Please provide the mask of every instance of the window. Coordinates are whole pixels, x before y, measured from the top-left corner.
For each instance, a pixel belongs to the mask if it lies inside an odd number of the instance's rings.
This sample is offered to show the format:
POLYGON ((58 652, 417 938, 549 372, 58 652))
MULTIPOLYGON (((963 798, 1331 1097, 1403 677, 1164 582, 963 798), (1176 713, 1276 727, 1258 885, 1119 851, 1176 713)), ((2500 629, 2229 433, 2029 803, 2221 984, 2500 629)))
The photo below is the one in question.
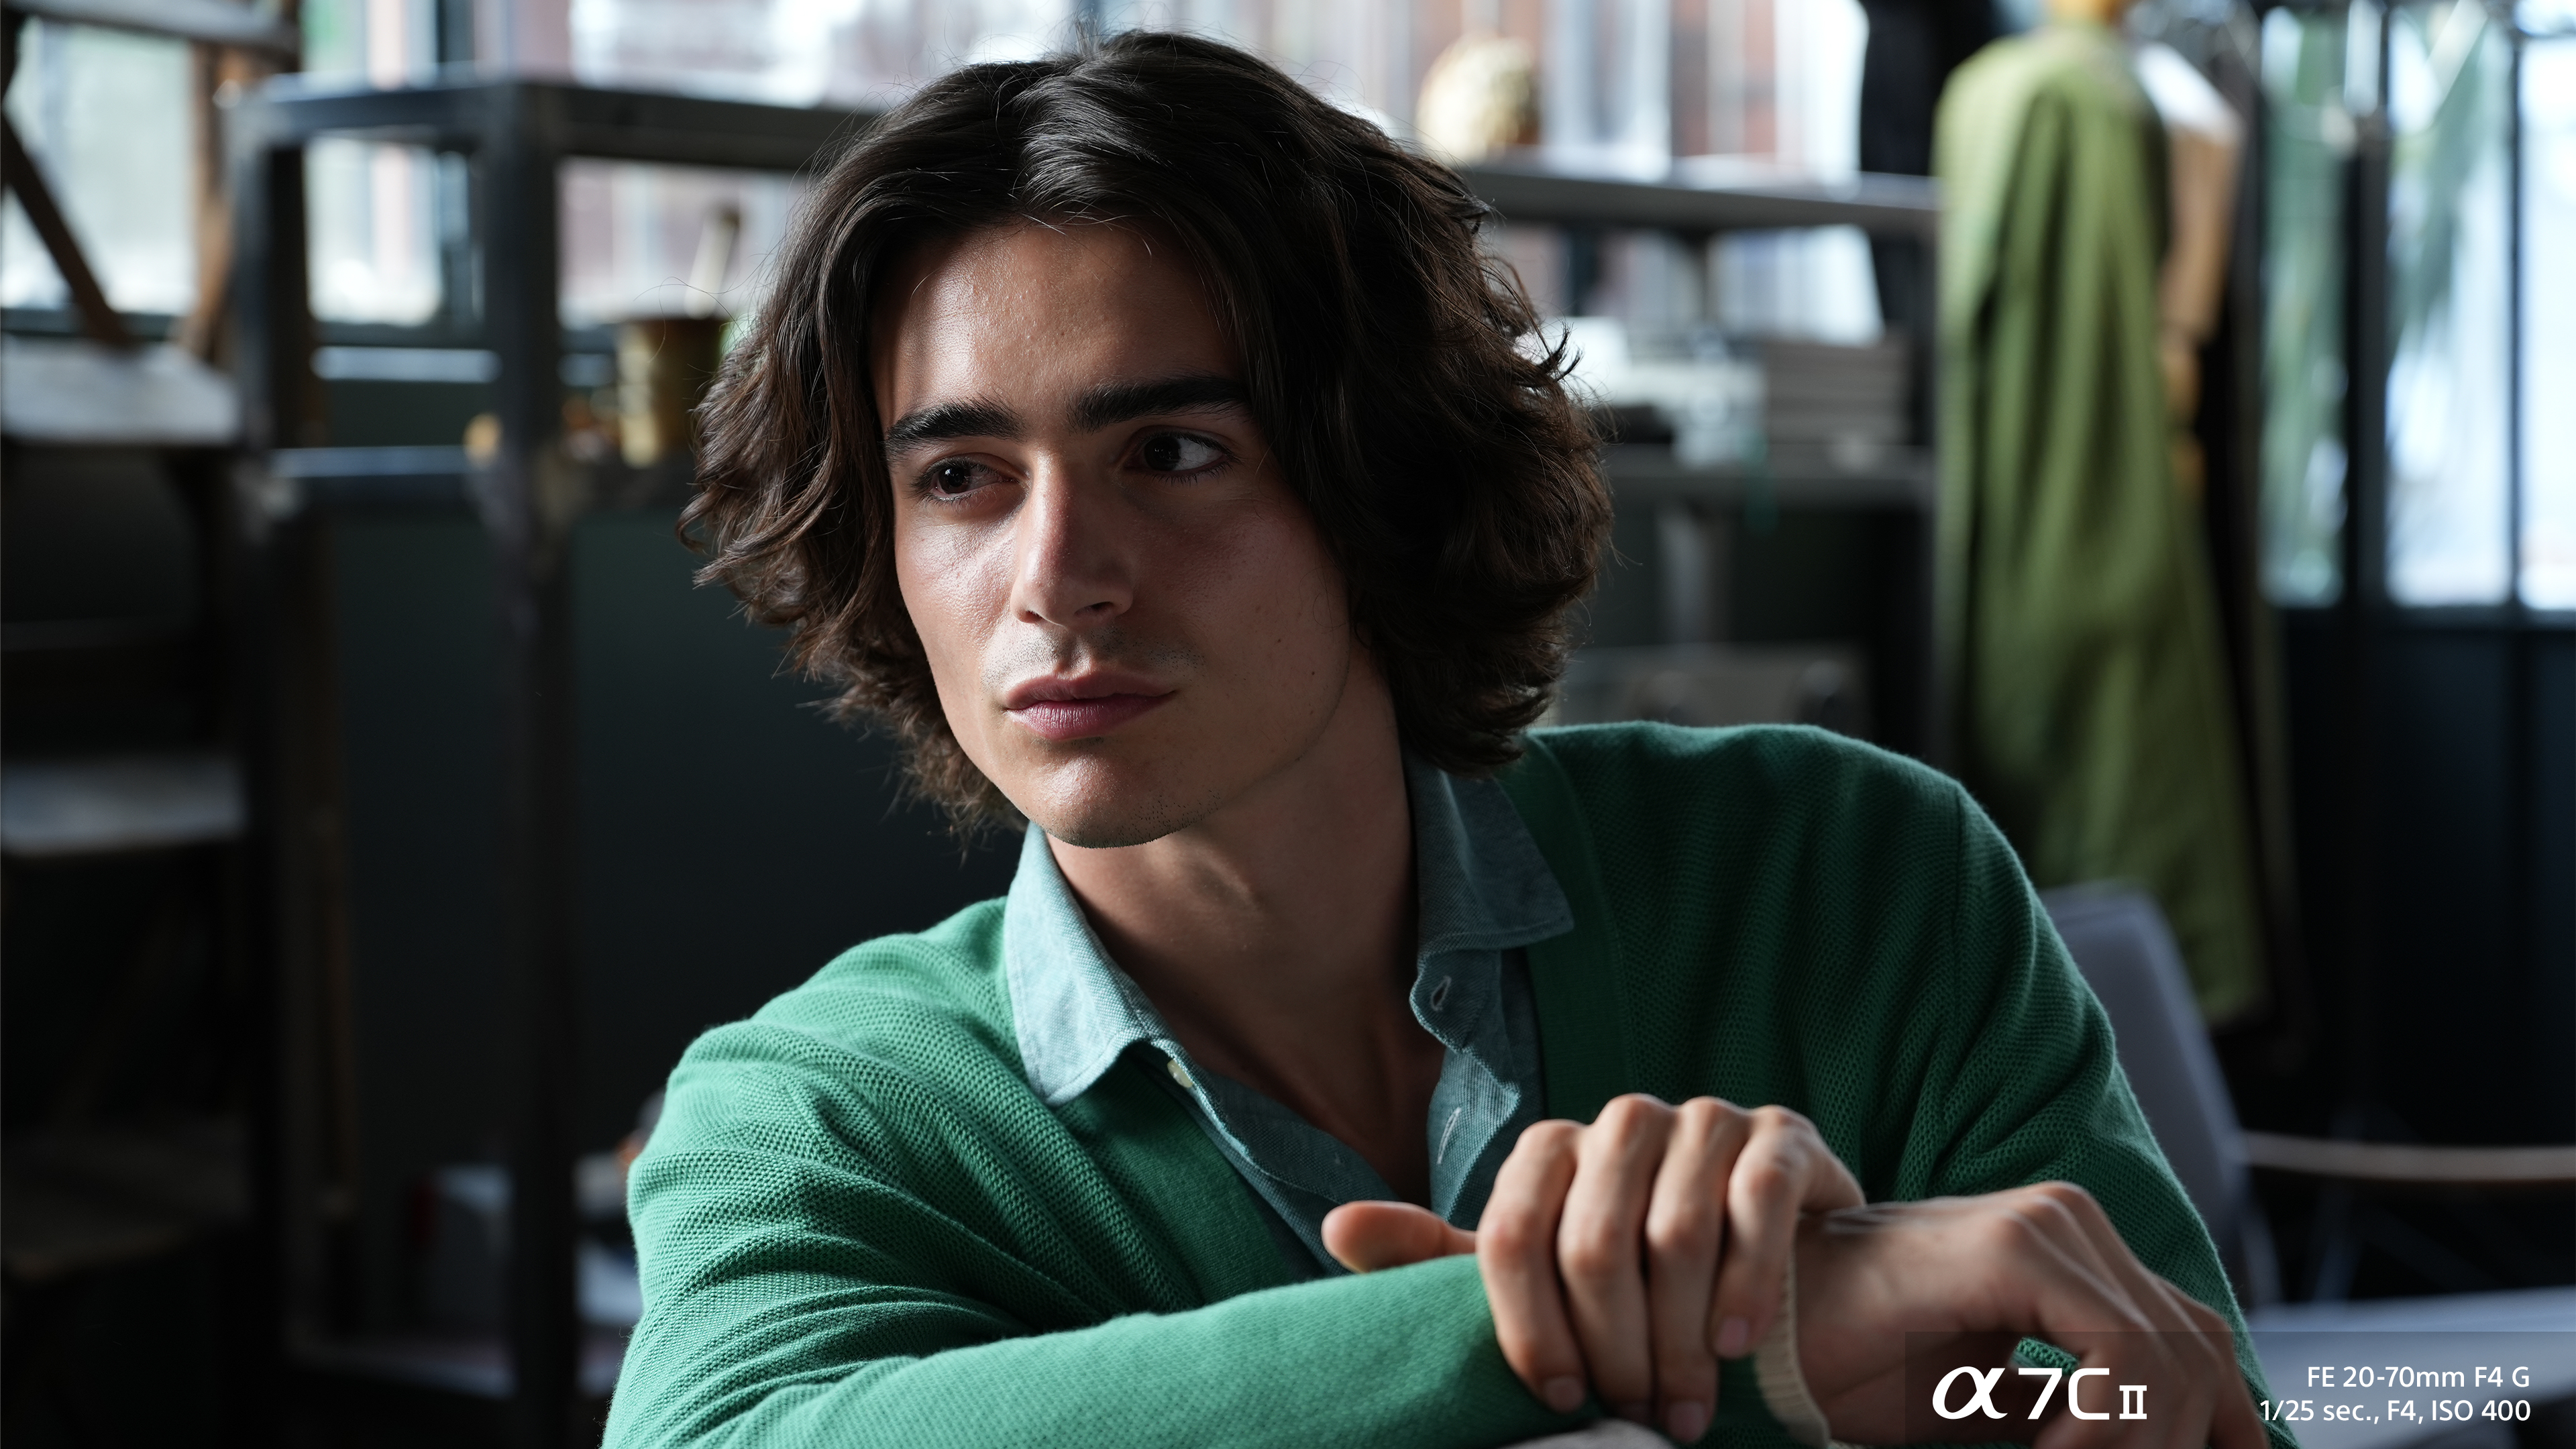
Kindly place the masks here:
MULTIPOLYGON (((177 314, 189 310, 196 294, 194 127, 189 113, 193 88, 185 43, 31 19, 21 37, 18 70, 7 96, 7 114, 44 174, 110 304, 126 312, 177 314)), ((0 221, 0 304, 15 308, 59 308, 68 305, 64 284, 12 192, 0 221)))
POLYGON ((561 183, 562 309, 566 326, 580 327, 644 317, 676 316, 704 310, 732 317, 755 306, 770 256, 780 244, 804 184, 789 176, 601 161, 575 161, 564 166, 561 183), (713 295, 695 294, 702 285, 713 295), (721 276, 704 275, 719 266, 721 276))
POLYGON ((2522 422, 2521 597, 2531 608, 2576 609, 2576 406, 2576 264, 2576 134, 2576 36, 2529 43, 2523 57, 2522 422))
POLYGON ((2376 32, 2365 10, 2349 30, 2343 13, 2273 10, 2264 21, 2261 56, 2266 122, 2263 384, 2268 402, 2262 439, 2263 578, 2270 598, 2284 604, 2319 605, 2334 602, 2342 589, 2341 538, 2348 459, 2345 441, 2346 347, 2345 324, 2346 167, 2356 140, 2346 76, 2376 77, 2375 44, 2365 45, 2359 66, 2347 66, 2355 31, 2376 32))
POLYGON ((2387 375, 2387 587, 2393 601, 2421 606, 2502 602, 2510 589, 2511 233, 2511 41, 2479 0, 2442 0, 2396 7, 2388 25, 2386 112, 2392 135, 2388 214, 2390 360, 2387 375))
POLYGON ((2384 388, 2385 429, 2372 443, 2384 463, 2385 596, 2396 605, 2576 608, 2576 413, 2562 404, 2576 389, 2576 205, 2576 0, 2525 3, 2513 13, 2473 0, 2413 0, 2381 12, 2367 1, 2339 9, 2270 11, 2261 32, 2265 111, 2263 570, 2267 594, 2282 605, 2326 605, 2339 597, 2347 474, 2347 284, 2354 246, 2385 246, 2385 361, 2371 382, 2384 388), (2385 216, 2348 218, 2347 186, 2359 136, 2374 118, 2388 128, 2385 216))

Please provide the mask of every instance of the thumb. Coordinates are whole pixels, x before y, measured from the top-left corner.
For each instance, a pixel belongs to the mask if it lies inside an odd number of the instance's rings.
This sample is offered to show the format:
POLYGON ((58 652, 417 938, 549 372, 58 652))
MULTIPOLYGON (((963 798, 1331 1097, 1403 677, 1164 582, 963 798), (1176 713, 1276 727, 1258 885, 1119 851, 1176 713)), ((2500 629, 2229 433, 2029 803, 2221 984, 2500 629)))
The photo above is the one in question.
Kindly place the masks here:
POLYGON ((1473 1254, 1477 1248, 1475 1234, 1455 1228, 1423 1207, 1398 1202, 1370 1201, 1342 1205, 1327 1215, 1322 1224, 1323 1242, 1334 1257, 1354 1272, 1362 1273, 1404 1266, 1446 1256, 1473 1254))

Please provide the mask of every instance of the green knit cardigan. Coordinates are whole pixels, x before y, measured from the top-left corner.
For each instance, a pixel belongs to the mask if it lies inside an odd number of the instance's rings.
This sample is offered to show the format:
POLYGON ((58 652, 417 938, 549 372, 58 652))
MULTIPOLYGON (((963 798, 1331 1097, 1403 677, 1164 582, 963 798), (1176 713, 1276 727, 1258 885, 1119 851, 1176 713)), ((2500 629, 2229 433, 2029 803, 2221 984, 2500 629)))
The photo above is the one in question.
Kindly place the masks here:
MULTIPOLYGON (((1135 1054, 1067 1107, 1048 1109, 1023 1079, 1001 963, 1002 903, 992 900, 920 933, 865 942, 747 1021, 711 1030, 685 1054, 630 1190, 645 1302, 609 1416, 609 1446, 1168 1445, 1491 1446, 1572 1426, 1522 1390, 1501 1359, 1472 1258, 1294 1284, 1242 1181, 1135 1054)), ((1535 732, 1503 782, 1570 900, 1577 928, 1529 950, 1551 1116, 1586 1119, 1622 1091, 1788 1105, 1810 1116, 1873 1201, 1981 1193, 2056 1178, 2088 1187, 2149 1267, 2241 1324, 2211 1242, 2155 1146, 2114 1060, 2110 1031, 1999 835, 1954 783, 1924 767, 1813 730, 1625 725, 1535 732)), ((1726 1366, 1712 1441, 1785 1446, 1745 1362, 1726 1366)))

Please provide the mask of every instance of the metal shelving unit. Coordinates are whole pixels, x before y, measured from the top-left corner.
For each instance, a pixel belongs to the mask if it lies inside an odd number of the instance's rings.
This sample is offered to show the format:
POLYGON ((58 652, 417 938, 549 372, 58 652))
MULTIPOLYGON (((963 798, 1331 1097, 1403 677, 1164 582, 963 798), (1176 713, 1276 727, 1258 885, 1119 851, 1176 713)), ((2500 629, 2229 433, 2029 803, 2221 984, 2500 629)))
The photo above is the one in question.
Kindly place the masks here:
MULTIPOLYGON (((1909 443, 1848 450, 1793 444, 1770 447, 1758 465, 1686 466, 1669 446, 1613 445, 1605 463, 1620 510, 1621 555, 1648 563, 1642 576, 1608 576, 1594 620, 1626 647, 1605 649, 1591 663, 1627 668, 1644 656, 1637 619, 1660 614, 1663 644, 1683 647, 1676 664, 1724 658, 1728 635, 1722 626, 1709 639, 1673 629, 1669 620, 1694 612, 1724 616, 1726 594, 1762 585, 1734 583, 1730 558, 1784 516, 1841 535, 1842 587, 1869 595, 1842 621, 1869 666, 1870 738, 1899 751, 1936 760, 1941 752, 1933 652, 1933 521, 1938 491, 1933 447, 1935 320, 1928 311, 1940 215, 1937 186, 1926 178, 1865 174, 1840 181, 1720 180, 1684 161, 1666 180, 1566 176, 1503 163, 1465 168, 1467 182, 1510 222, 1669 232, 1693 247, 1727 233, 1850 225, 1894 246, 1889 255, 1920 273, 1906 294, 1918 312, 1886 318, 1905 337, 1912 392, 1909 443), (1648 604, 1615 597, 1643 587, 1665 596, 1648 604)), ((1758 671, 1775 667, 1759 642, 1744 657, 1758 671)))
MULTIPOLYGON (((255 959, 274 963, 274 1117, 266 1192, 277 1227, 291 1363, 340 1387, 363 1378, 506 1402, 512 1437, 531 1446, 575 1441, 614 1371, 617 1344, 585 1336, 576 1308, 573 1100, 577 1080, 574 743, 568 538, 583 515, 655 482, 614 464, 575 464, 560 445, 558 171, 574 157, 791 172, 807 169, 866 124, 861 116, 517 81, 441 85, 401 91, 328 91, 287 80, 245 101, 233 112, 228 146, 238 229, 235 285, 248 463, 233 498, 248 557, 240 639, 245 695, 254 709, 249 760, 255 959), (347 1067, 326 1043, 337 978, 335 750, 314 521, 327 508, 469 501, 494 547, 502 687, 504 1047, 510 1179, 507 1345, 471 1366, 334 1340, 329 1328, 334 1220, 349 1210, 345 1170, 354 1128, 331 1097, 347 1067), (351 137, 462 153, 469 158, 481 317, 458 336, 495 354, 498 449, 478 462, 456 448, 320 448, 305 251, 304 147, 322 137, 351 137)), ((1672 229, 1701 237, 1728 230, 1849 224, 1918 241, 1930 235, 1937 207, 1924 183, 1869 177, 1845 187, 1656 185, 1476 167, 1468 180, 1511 220, 1672 229)), ((1785 453, 1761 471, 1680 469, 1667 449, 1617 449, 1610 460, 1615 487, 1638 504, 1679 497, 1733 507, 1756 495, 1790 508, 1874 509, 1907 518, 1925 562, 1877 647, 1929 648, 1929 470, 1920 449, 1895 449, 1869 469, 1785 453)), ((1928 678, 1905 709, 1929 710, 1928 678)))
POLYGON ((568 539, 580 517, 626 482, 622 469, 574 464, 560 451, 558 168, 572 157, 795 172, 864 123, 851 115, 513 81, 339 93, 281 81, 235 109, 228 144, 238 222, 236 288, 245 424, 253 459, 235 493, 251 556, 244 671, 260 713, 250 767, 253 850, 266 878, 257 898, 258 958, 275 962, 278 1052, 272 1186, 283 1266, 290 1368, 339 1380, 364 1379, 472 1397, 506 1396, 510 1437, 533 1446, 578 1441, 614 1373, 615 1343, 586 1342, 576 1303, 574 1149, 569 1121, 576 1080, 575 819, 568 539), (502 682, 504 1049, 511 1181, 506 1352, 465 1372, 433 1355, 334 1342, 328 1330, 333 1217, 347 1212, 347 1123, 335 1113, 326 1017, 333 994, 332 852, 334 765, 328 732, 327 636, 316 622, 311 514, 318 507, 459 498, 472 502, 493 545, 502 682), (305 253, 304 147, 326 135, 418 146, 469 157, 482 289, 480 343, 497 355, 498 448, 479 464, 455 449, 312 449, 316 390, 305 253))

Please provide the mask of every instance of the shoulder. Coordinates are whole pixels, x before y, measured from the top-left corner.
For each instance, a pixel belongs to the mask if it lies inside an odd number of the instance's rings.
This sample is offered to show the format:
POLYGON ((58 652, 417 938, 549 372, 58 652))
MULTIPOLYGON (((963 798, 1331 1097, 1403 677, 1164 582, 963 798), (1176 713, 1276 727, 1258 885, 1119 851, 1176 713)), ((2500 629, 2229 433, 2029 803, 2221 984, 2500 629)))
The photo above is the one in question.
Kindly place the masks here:
POLYGON ((2019 36, 1995 40, 1957 68, 1945 89, 1943 109, 2016 111, 2042 95, 2085 110, 2098 107, 2133 116, 2141 111, 2145 99, 2132 70, 2124 44, 2106 31, 2078 25, 2049 25, 2019 36))
POLYGON ((673 1073, 673 1091, 722 1083, 737 1092, 762 1079, 783 1087, 791 1078, 836 1090, 865 1090, 867 1082, 1004 1079, 1017 1073, 1017 1051, 1001 968, 1002 901, 976 903, 928 930, 876 938, 846 950, 804 983, 774 998, 747 1020, 712 1028, 692 1044, 673 1073))
POLYGON ((1960 246, 1982 247, 1994 233, 2016 185, 2050 184, 2071 165, 2099 169, 2106 151, 2133 150, 2150 129, 2151 108, 2119 40, 2089 27, 2061 25, 1994 42, 1958 68, 1943 90, 1935 121, 1935 171, 1944 186, 1945 263, 1960 246))
POLYGON ((894 1023, 926 1016, 991 1021, 1008 1028, 1006 997, 1001 981, 1003 901, 996 899, 977 903, 925 931, 878 937, 848 949, 801 985, 769 1001, 752 1020, 853 1042, 877 1036, 894 1023))
POLYGON ((1946 955, 1963 876, 1981 871, 1990 826, 1954 781, 1916 762, 1818 729, 1781 726, 1699 729, 1633 723, 1542 732, 1529 738, 1529 757, 1503 779, 1535 840, 1573 896, 1590 900, 1626 948, 1659 958, 1792 962, 1850 953, 1905 957, 1908 971, 1946 955))
POLYGON ((1754 726, 1702 730, 1648 722, 1533 731, 1527 740, 1530 757, 1505 778, 1517 799, 1546 774, 1560 778, 1586 822, 1605 843, 1633 836, 1664 840, 1676 834, 1754 832, 1776 841, 1786 834, 1877 830, 1909 824, 1953 831, 1966 800, 1954 781, 1914 761, 1848 737, 1805 726, 1754 726))

